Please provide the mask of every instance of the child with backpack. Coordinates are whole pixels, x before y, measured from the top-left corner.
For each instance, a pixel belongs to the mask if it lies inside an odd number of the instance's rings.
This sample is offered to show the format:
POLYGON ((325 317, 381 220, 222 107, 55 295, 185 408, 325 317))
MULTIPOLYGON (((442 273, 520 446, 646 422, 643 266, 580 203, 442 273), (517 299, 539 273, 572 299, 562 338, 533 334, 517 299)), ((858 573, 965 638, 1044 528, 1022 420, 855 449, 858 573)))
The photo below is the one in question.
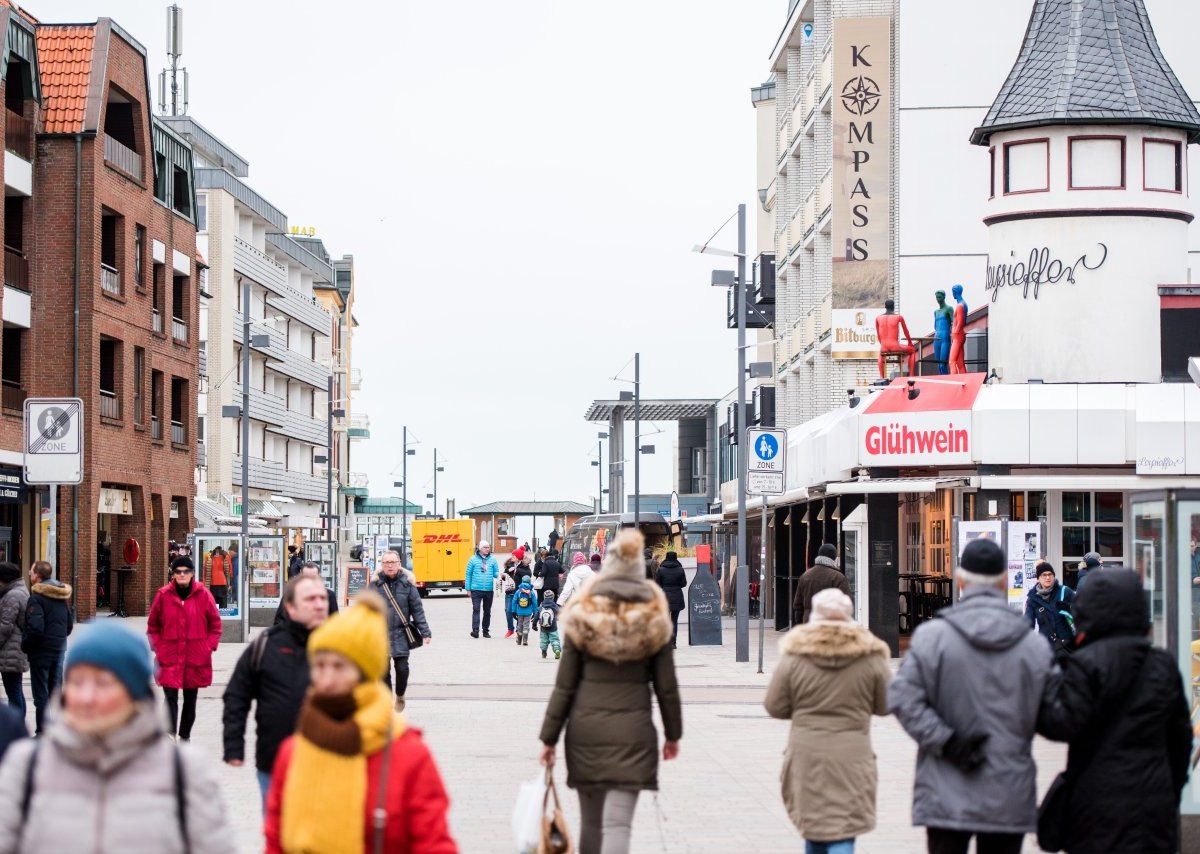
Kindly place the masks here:
POLYGON ((561 659, 561 645, 558 630, 557 618, 559 606, 555 599, 555 592, 551 590, 545 590, 542 604, 538 613, 537 625, 539 630, 540 649, 542 657, 546 659, 548 647, 552 647, 555 659, 561 659))
POLYGON ((515 621, 516 641, 518 645, 528 645, 528 638, 532 617, 538 610, 537 595, 534 590, 529 576, 524 576, 513 595, 512 608, 515 621))

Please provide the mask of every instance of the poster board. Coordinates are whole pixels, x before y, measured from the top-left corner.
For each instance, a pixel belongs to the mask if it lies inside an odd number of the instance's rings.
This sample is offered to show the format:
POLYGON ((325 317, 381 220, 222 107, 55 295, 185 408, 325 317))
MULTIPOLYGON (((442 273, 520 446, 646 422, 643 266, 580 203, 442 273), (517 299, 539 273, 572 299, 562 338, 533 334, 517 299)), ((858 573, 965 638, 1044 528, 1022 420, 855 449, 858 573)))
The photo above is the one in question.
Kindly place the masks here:
POLYGON ((240 534, 230 533, 197 531, 188 534, 188 541, 197 570, 196 579, 207 586, 217 602, 219 616, 223 620, 236 621, 240 619, 241 568, 239 555, 243 551, 240 534), (214 584, 214 563, 218 564, 217 581, 223 574, 226 584, 214 584))
POLYGON ((285 551, 284 538, 279 535, 250 535, 246 542, 246 569, 250 572, 248 605, 252 609, 276 609, 280 604, 285 563, 284 558, 285 551))
POLYGON ((1040 522, 1011 522, 1007 523, 1008 589, 1008 601, 1010 606, 1023 610, 1028 591, 1037 585, 1035 567, 1042 554, 1042 526, 1040 522))

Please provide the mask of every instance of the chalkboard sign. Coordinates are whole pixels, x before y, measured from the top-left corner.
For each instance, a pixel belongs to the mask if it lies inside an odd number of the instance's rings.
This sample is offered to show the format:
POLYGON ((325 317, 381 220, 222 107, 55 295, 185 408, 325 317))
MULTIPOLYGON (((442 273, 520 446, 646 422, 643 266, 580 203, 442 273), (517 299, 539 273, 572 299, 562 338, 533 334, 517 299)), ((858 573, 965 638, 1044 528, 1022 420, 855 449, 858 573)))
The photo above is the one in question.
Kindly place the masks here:
POLYGON ((368 567, 362 566, 347 566, 346 591, 347 602, 353 599, 359 592, 367 587, 370 581, 370 571, 368 567))
POLYGON ((697 571, 688 589, 689 637, 689 645, 719 645, 723 643, 721 627, 721 597, 719 583, 709 572, 697 571))

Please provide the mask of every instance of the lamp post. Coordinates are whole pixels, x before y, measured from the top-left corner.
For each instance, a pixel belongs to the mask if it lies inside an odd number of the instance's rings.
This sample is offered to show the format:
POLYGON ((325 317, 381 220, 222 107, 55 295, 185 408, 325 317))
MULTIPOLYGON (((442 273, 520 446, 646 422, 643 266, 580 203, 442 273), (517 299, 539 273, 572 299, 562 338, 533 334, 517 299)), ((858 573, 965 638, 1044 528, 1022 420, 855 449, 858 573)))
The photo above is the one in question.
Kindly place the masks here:
POLYGON ((634 364, 635 440, 635 455, 634 459, 635 467, 634 478, 635 482, 634 505, 634 526, 636 530, 640 521, 640 458, 641 454, 640 431, 640 353, 635 353, 634 364))
POLYGON ((407 566, 406 562, 408 558, 408 539, 407 520, 408 516, 407 487, 407 456, 416 454, 415 449, 409 449, 407 437, 407 426, 404 426, 403 431, 402 481, 402 553, 402 562, 407 566))
POLYGON ((433 514, 436 518, 438 514, 437 487, 437 476, 439 472, 444 472, 444 467, 439 467, 437 463, 437 450, 435 447, 434 453, 433 492, 431 496, 433 500, 433 514))
POLYGON ((598 432, 597 453, 597 460, 593 463, 598 469, 598 487, 597 500, 598 504, 597 513, 603 513, 604 476, 603 465, 603 447, 602 443, 604 439, 608 438, 608 432, 598 432))

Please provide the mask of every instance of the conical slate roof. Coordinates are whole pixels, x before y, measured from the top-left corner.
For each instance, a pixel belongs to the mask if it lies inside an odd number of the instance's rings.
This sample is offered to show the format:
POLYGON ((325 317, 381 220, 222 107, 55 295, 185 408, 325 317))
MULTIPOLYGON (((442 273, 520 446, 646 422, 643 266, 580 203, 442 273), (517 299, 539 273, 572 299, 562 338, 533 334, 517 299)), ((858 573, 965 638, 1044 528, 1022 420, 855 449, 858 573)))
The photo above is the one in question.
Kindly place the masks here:
POLYGON ((973 132, 970 142, 985 146, 992 132, 1053 124, 1145 124, 1187 129, 1191 143, 1200 140, 1200 114, 1161 53, 1142 0, 1036 0, 1023 46, 1014 66, 982 125, 973 132))

